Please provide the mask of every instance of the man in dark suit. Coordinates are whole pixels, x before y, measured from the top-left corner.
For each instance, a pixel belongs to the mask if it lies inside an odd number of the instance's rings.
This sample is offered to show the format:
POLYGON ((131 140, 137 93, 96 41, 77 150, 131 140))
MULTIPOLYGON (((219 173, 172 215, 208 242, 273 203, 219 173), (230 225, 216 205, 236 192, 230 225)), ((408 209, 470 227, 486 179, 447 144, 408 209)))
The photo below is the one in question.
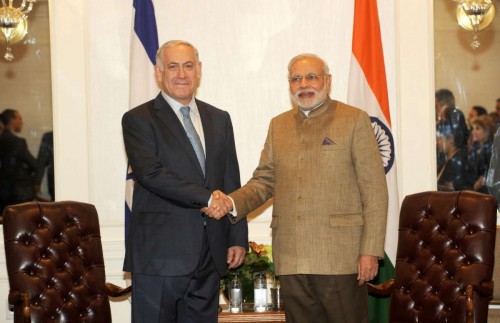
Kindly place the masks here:
POLYGON ((217 322, 219 286, 220 276, 226 273, 227 268, 234 268, 243 263, 248 243, 248 231, 246 221, 232 226, 228 219, 217 221, 206 216, 198 210, 214 203, 217 199, 211 192, 218 189, 228 193, 241 186, 232 126, 229 114, 195 98, 194 93, 199 84, 201 73, 201 65, 196 47, 184 41, 169 41, 159 48, 156 57, 155 76, 162 90, 156 98, 125 113, 122 120, 125 147, 135 180, 130 228, 127 237, 124 270, 132 272, 132 322, 217 322))
POLYGON ((30 201, 34 199, 34 172, 37 165, 36 160, 29 151, 27 145, 26 140, 15 135, 17 133, 21 132, 23 124, 22 117, 18 111, 11 109, 6 109, 1 113, 1 118, 5 128, 0 136, 0 215, 5 206, 30 201))
POLYGON ((35 191, 38 195, 41 189, 41 185, 46 168, 47 170, 47 179, 48 189, 50 196, 50 200, 54 202, 55 196, 54 171, 54 159, 53 136, 53 130, 44 134, 41 141, 40 146, 37 157, 37 168, 35 176, 35 191))

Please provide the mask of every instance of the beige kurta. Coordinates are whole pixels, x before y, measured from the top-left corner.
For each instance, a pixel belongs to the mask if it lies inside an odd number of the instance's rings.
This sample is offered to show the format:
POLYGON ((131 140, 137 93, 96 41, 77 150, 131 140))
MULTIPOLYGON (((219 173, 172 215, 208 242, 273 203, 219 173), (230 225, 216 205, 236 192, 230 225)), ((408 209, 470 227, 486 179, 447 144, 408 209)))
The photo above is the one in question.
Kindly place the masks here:
POLYGON ((298 274, 351 274, 357 272, 357 259, 360 254, 383 257, 388 197, 386 181, 382 161, 368 115, 363 111, 329 99, 307 117, 301 112, 294 109, 272 119, 260 162, 251 179, 245 186, 229 195, 234 199, 237 212, 236 222, 270 198, 274 198, 272 222, 273 256, 277 275, 298 274))

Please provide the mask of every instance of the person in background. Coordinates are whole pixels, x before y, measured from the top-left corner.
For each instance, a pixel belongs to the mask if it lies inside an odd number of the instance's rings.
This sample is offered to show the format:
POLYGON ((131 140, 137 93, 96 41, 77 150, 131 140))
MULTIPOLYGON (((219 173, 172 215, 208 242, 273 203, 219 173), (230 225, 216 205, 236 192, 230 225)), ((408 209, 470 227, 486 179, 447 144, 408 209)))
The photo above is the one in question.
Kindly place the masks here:
MULTIPOLYGON (((444 117, 444 113, 445 109, 450 108, 456 109, 458 110, 455 105, 455 99, 453 93, 448 89, 438 89, 435 93, 435 112, 436 124, 444 117)), ((463 113, 460 111, 459 109, 460 113, 463 113)))
POLYGON ((23 123, 23 119, 18 111, 11 109, 5 109, 0 116, 5 129, 0 135, 0 213, 8 205, 16 204, 33 200, 35 196, 34 191, 34 174, 37 164, 35 159, 29 151, 25 139, 21 138, 16 135, 22 131, 23 123))
POLYGON ((486 185, 486 178, 489 167, 492 154, 492 146, 496 128, 494 123, 488 115, 480 115, 482 116, 472 119, 472 131, 471 135, 473 142, 472 146, 468 153, 468 158, 473 170, 474 180, 473 189, 483 193, 488 193, 486 185))
POLYGON ((491 119, 495 124, 495 125, 497 128, 497 130, 499 126, 500 128, 500 116, 495 112, 491 112, 487 115, 489 115, 491 119))
MULTIPOLYGON (((451 122, 462 120, 465 124, 465 118, 462 111, 456 108, 455 103, 455 99, 453 93, 448 89, 440 89, 435 92, 435 111, 436 125, 445 118, 445 110, 450 109, 456 117, 452 118, 451 122)), ((443 152, 438 149, 436 153, 437 159, 437 169, 440 169, 447 162, 446 156, 443 152)), ((459 139, 461 140, 465 140, 465 144, 467 144, 469 135, 469 131, 466 125, 465 126, 465 137, 459 139)), ((456 125, 460 130, 463 126, 461 125, 456 125)), ((458 143, 456 144, 460 145, 463 143, 458 143)))
POLYGON ((500 118, 500 98, 499 98, 496 100, 495 111, 500 118))
POLYGON ((368 310, 366 282, 374 278, 378 271, 378 260, 384 256, 384 249, 388 196, 383 162, 368 114, 361 110, 329 98, 332 78, 325 60, 313 54, 302 54, 293 58, 288 65, 289 90, 291 99, 296 107, 272 119, 259 163, 250 181, 240 189, 230 194, 235 204, 221 192, 219 201, 226 207, 221 212, 211 207, 201 210, 215 218, 226 219, 224 211, 233 210, 235 218, 229 217, 233 223, 237 223, 270 198, 274 200, 272 221, 273 255, 276 274, 279 275, 287 322, 326 322, 359 323, 368 322, 368 310))
POLYGON ((472 183, 473 173, 467 157, 466 138, 468 132, 466 123, 462 113, 458 113, 457 109, 452 107, 444 110, 441 118, 436 128, 436 132, 437 140, 436 139, 437 150, 444 158, 444 162, 437 170, 437 183, 439 191, 448 191, 467 190, 472 188, 472 183))
POLYGON ((128 111, 122 118, 122 125, 125 148, 135 181, 133 195, 132 217, 126 240, 126 251, 123 270, 132 273, 132 322, 216 323, 218 319, 218 310, 220 277, 226 274, 228 268, 235 268, 243 263, 248 247, 248 230, 246 221, 233 225, 226 219, 219 222, 200 213, 201 208, 216 202, 217 198, 211 195, 213 190, 229 192, 240 187, 240 178, 232 124, 228 113, 199 100, 193 96, 200 82, 202 64, 199 59, 198 50, 188 42, 177 40, 167 42, 158 49, 156 56, 155 77, 162 89, 156 98, 128 111))
POLYGON ((468 119, 467 117, 467 122, 471 130, 472 126, 472 120, 477 117, 482 115, 486 115, 488 114, 487 110, 484 107, 476 105, 474 107, 473 105, 471 109, 469 112, 468 119))
POLYGON ((474 142, 472 134, 472 120, 477 117, 482 115, 486 115, 488 114, 487 110, 483 107, 482 106, 474 105, 469 112, 467 120, 467 123, 469 127, 469 134, 467 146, 467 150, 470 151, 474 142))
POLYGON ((500 128, 498 128, 496 133, 494 137, 492 148, 492 155, 486 179, 486 186, 488 190, 489 194, 491 194, 496 200, 498 204, 498 208, 500 212, 500 128))
MULTIPOLYGON (((491 119, 494 123, 495 125, 495 129, 498 129, 500 126, 500 115, 495 112, 492 112, 488 114, 491 119)), ((496 134, 496 131, 495 132, 496 134)))
POLYGON ((55 196, 54 173, 54 159, 53 136, 53 130, 44 134, 42 138, 39 150, 37 157, 37 169, 35 177, 35 192, 37 195, 40 191, 40 188, 45 171, 47 168, 47 177, 48 189, 50 196, 50 200, 54 202, 55 196))

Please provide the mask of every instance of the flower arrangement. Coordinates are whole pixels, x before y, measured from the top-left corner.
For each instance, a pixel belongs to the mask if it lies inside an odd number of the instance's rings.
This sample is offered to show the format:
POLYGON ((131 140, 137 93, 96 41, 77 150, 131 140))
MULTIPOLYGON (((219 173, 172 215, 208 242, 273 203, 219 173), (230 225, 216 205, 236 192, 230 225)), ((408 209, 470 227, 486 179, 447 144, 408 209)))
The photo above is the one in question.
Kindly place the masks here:
POLYGON ((250 240, 249 245, 249 250, 245 257, 245 262, 239 267, 235 269, 229 270, 233 274, 238 271, 240 279, 244 279, 253 280, 253 276, 255 273, 262 272, 269 273, 274 275, 274 266, 272 260, 272 249, 271 245, 258 244, 250 240))
POLYGON ((266 273, 266 276, 270 276, 274 281, 274 265, 272 261, 272 245, 258 244, 250 240, 249 245, 249 249, 245 257, 245 262, 237 268, 228 270, 228 274, 221 279, 221 289, 226 295, 226 289, 229 283, 233 278, 236 272, 243 284, 247 283, 253 287, 253 282, 254 274, 260 272, 266 273))

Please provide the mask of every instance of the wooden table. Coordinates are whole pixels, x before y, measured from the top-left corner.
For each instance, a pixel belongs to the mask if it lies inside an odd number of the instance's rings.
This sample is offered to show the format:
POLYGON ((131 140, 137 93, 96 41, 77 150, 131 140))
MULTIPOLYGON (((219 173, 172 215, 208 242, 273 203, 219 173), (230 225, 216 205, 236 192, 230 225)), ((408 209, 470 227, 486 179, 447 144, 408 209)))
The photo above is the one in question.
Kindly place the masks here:
POLYGON ((285 322, 285 315, 284 311, 253 312, 231 313, 224 311, 219 313, 218 322, 233 323, 245 322, 250 323, 262 323, 281 322, 285 322))

